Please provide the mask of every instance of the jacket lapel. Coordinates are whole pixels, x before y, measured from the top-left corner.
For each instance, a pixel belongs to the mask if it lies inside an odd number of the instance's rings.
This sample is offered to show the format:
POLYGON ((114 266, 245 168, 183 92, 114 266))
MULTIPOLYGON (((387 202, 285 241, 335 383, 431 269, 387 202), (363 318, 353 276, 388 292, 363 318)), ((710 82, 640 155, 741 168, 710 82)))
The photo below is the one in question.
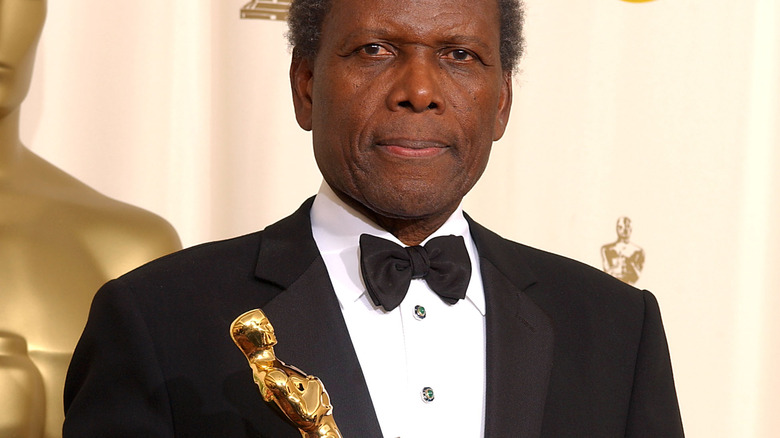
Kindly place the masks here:
MULTIPOLYGON (((310 198, 293 215, 267 228, 264 232, 255 273, 259 280, 277 285, 282 291, 262 308, 274 326, 279 343, 275 349, 280 359, 320 378, 324 383, 334 407, 334 416, 343 436, 381 437, 381 432, 366 384, 326 269, 312 236, 309 212, 314 198, 310 198)), ((536 284, 536 279, 512 243, 491 232, 466 216, 479 253, 486 299, 487 373, 485 435, 489 438, 515 437, 527 438, 540 437, 545 402, 552 362, 554 334, 550 319, 523 291, 536 284)))
POLYGON ((334 417, 343 436, 381 437, 381 432, 367 387, 343 317, 324 264, 312 236, 309 214, 313 197, 290 217, 267 228, 264 233, 255 274, 261 280, 275 284, 284 290, 262 307, 274 327, 278 342, 275 351, 279 359, 321 379, 327 390, 334 408, 334 417))
POLYGON ((523 291, 537 283, 528 265, 524 264, 514 245, 476 223, 467 216, 473 237, 478 249, 486 299, 486 337, 487 341, 486 364, 486 437, 509 437, 528 438, 540 436, 545 403, 552 364, 554 335, 551 320, 523 291))

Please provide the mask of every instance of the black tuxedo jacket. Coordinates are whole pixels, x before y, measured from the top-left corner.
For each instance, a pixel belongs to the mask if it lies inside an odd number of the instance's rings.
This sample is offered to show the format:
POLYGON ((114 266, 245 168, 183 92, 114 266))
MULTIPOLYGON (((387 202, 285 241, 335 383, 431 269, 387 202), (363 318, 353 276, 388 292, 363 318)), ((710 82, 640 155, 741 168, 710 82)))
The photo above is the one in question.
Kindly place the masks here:
MULTIPOLYGON (((325 267, 311 235, 309 199, 296 213, 258 233, 222 242, 206 244, 167 256, 106 284, 95 297, 88 322, 71 363, 65 390, 65 437, 297 437, 301 436, 262 402, 248 364, 228 334, 232 319, 249 309, 262 308, 274 326, 279 342, 275 350, 279 358, 323 379, 333 404, 335 418, 345 438, 370 438, 382 436, 364 378, 325 267)), ((486 436, 491 438, 570 437, 678 437, 683 435, 668 351, 657 302, 649 292, 638 291, 586 265, 505 240, 469 219, 472 234, 478 248, 486 298, 487 368, 486 436)), ((464 391, 472 377, 466 363, 452 366, 463 366, 464 391)))

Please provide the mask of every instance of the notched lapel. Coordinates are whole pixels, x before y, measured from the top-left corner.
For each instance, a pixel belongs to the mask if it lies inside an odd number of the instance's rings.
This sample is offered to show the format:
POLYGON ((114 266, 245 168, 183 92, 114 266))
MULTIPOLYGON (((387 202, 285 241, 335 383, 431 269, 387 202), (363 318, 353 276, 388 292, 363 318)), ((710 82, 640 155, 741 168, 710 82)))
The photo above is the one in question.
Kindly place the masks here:
POLYGON ((368 390, 335 294, 332 290, 324 263, 319 258, 295 283, 262 308, 274 327, 278 341, 275 354, 282 360, 320 378, 328 391, 334 410, 334 417, 343 435, 347 437, 382 437, 368 390))
POLYGON ((551 319, 522 291, 536 284, 535 276, 520 258, 513 244, 475 223, 467 217, 481 260, 480 264, 486 299, 486 336, 487 340, 486 369, 486 437, 491 438, 515 437, 520 438, 540 437, 553 356, 554 334, 551 319))
POLYGON ((310 265, 319 257, 319 253, 311 233, 310 211, 315 197, 311 197, 304 202, 299 209, 290 216, 269 226, 263 231, 255 273, 257 278, 285 289, 295 282, 310 265))
POLYGON ((311 198, 292 216, 265 229, 258 259, 256 275, 259 279, 273 283, 285 289, 262 307, 274 328, 278 341, 275 352, 279 359, 321 379, 330 397, 334 410, 334 417, 344 437, 381 438, 381 431, 365 381, 325 265, 320 256, 312 237, 309 213, 312 202, 311 198))

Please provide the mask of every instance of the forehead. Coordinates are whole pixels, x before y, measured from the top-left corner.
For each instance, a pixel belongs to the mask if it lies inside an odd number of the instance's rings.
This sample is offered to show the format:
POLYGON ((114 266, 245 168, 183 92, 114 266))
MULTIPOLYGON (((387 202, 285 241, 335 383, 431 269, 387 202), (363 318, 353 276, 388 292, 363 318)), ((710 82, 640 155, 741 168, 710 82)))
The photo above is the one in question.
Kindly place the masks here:
POLYGON ((452 36, 464 36, 480 38, 488 44, 499 46, 500 38, 500 24, 497 0, 332 0, 332 6, 323 24, 322 37, 327 44, 330 40, 368 33, 380 36, 401 36, 412 39, 446 38, 452 36))
POLYGON ((0 0, 0 55, 13 58, 21 52, 26 52, 39 35, 45 19, 46 11, 46 0, 0 0))
POLYGON ((46 0, 0 0, 0 9, 4 12, 17 8, 21 8, 29 6, 36 6, 34 7, 46 6, 46 0))

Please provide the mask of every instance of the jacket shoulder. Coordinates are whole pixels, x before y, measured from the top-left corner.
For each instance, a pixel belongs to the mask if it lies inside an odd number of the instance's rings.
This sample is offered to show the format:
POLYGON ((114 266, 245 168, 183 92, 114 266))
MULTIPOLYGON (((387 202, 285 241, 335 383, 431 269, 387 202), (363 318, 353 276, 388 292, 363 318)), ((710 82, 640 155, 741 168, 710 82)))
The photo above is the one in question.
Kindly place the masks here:
POLYGON ((551 314, 569 313, 571 315, 600 315, 621 314, 632 319, 641 318, 644 312, 644 295, 650 293, 641 291, 589 265, 570 258, 506 239, 478 224, 469 218, 471 229, 481 258, 492 264, 541 307, 551 314))
POLYGON ((210 274, 216 274, 226 270, 237 272, 253 272, 262 238, 263 230, 249 234, 224 240, 205 243, 177 251, 147 263, 121 276, 119 280, 123 282, 132 282, 154 278, 166 278, 173 282, 179 279, 197 277, 210 274))

